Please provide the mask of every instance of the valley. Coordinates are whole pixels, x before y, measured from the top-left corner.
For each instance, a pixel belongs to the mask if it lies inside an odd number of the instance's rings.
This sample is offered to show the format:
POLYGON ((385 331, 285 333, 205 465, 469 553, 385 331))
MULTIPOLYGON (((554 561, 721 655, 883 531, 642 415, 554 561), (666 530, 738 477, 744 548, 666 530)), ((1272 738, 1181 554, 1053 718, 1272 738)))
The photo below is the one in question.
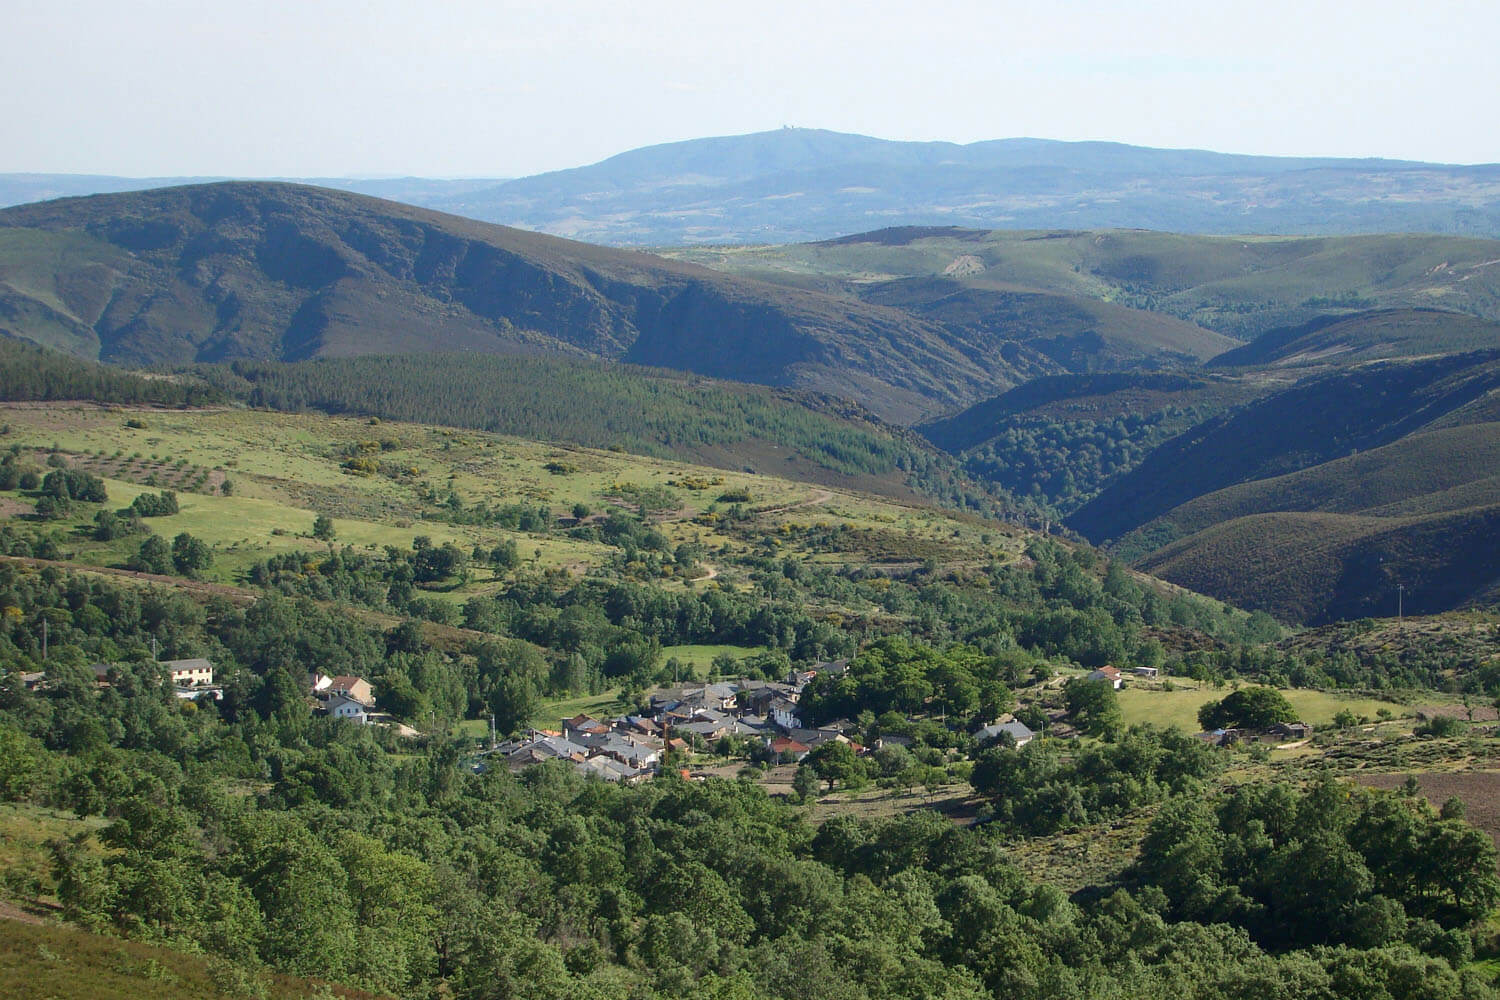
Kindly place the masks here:
POLYGON ((1221 996, 1273 981, 1291 996, 1494 996, 1500 621, 1497 617, 1500 243, 1458 235, 1213 236, 1127 230, 888 228, 814 242, 620 251, 301 184, 220 182, 0 209, 0 884, 0 981, 29 997, 39 980, 93 996, 776 998, 1221 996))

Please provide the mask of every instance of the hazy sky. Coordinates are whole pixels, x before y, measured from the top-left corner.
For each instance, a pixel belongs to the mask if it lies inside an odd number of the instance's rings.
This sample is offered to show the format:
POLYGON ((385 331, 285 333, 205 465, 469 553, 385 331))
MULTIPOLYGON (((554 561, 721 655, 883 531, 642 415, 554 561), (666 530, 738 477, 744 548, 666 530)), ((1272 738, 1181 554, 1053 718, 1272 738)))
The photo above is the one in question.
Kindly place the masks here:
POLYGON ((587 163, 649 143, 799 125, 893 138, 968 141, 1026 135, 1271 154, 1368 155, 1457 162, 1500 162, 1500 3, 1495 0, 1327 0, 1139 3, 921 0, 892 3, 532 0, 225 2, 202 0, 0 0, 6 71, 0 106, 0 171, 83 172, 131 175, 338 176, 513 176, 587 163))

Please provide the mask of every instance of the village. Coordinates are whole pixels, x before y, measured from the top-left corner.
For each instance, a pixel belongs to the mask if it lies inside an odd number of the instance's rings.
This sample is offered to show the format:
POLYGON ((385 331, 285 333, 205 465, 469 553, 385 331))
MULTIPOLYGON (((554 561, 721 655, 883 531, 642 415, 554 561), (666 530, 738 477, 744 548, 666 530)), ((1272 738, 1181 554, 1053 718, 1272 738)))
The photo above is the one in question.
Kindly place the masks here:
MULTIPOLYGON (((661 687, 647 693, 636 711, 599 719, 584 713, 560 720, 558 729, 532 728, 504 739, 492 729, 471 759, 471 769, 480 772, 500 764, 514 771, 550 761, 569 761, 579 773, 605 781, 637 784, 655 777, 669 765, 689 778, 695 773, 682 765, 697 754, 735 755, 763 765, 796 764, 828 742, 844 743, 856 757, 865 757, 886 746, 913 747, 912 736, 884 732, 864 746, 866 727, 844 718, 815 724, 806 719, 801 695, 816 678, 838 679, 849 671, 849 660, 833 660, 792 669, 782 680, 723 680, 661 687)), ((305 678, 307 708, 312 714, 353 724, 387 727, 408 740, 421 737, 423 732, 378 709, 376 686, 363 677, 309 671, 305 678)), ((176 698, 187 701, 224 699, 212 662, 204 657, 157 661, 176 698)), ((1284 721, 1262 727, 1213 728, 1195 734, 1197 739, 1212 746, 1263 743, 1284 747, 1311 739, 1312 727, 1301 721, 1284 721)), ((974 748, 997 744, 1021 748, 1038 738, 1038 732, 1008 712, 970 734, 974 748)), ((1076 677, 1120 691, 1130 679, 1157 682, 1157 668, 1136 666, 1129 674, 1110 664, 1076 677)), ((1045 717, 1045 730, 1062 739, 1076 735, 1065 712, 1054 712, 1045 717)), ((100 688, 110 687, 115 665, 97 662, 89 668, 100 688)), ((19 677, 28 691, 46 688, 46 672, 30 672, 19 677)))
MULTIPOLYGON (((532 729, 517 738, 491 742, 475 759, 476 770, 501 762, 514 770, 551 760, 571 761, 579 772, 614 782, 639 783, 659 774, 668 755, 679 754, 678 760, 711 747, 739 746, 749 759, 770 764, 799 763, 825 742, 845 743, 855 755, 862 756, 888 745, 911 747, 913 740, 908 735, 882 735, 868 748, 860 742, 863 726, 844 718, 813 725, 805 720, 800 702, 804 688, 820 675, 840 676, 848 670, 848 660, 818 662, 791 672, 783 681, 737 680, 659 688, 647 695, 643 711, 600 720, 584 713, 561 721, 558 731, 532 729)), ((1032 729, 1008 715, 973 734, 980 744, 1003 740, 1020 747, 1036 738, 1032 729)))

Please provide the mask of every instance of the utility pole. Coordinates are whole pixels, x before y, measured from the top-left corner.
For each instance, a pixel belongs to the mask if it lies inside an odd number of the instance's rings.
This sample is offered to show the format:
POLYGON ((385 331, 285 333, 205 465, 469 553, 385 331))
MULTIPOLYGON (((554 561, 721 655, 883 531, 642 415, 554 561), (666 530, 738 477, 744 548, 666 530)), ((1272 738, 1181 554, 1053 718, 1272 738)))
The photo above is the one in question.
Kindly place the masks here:
POLYGON ((1398 586, 1398 626, 1402 622, 1404 610, 1404 583, 1400 583, 1398 586))

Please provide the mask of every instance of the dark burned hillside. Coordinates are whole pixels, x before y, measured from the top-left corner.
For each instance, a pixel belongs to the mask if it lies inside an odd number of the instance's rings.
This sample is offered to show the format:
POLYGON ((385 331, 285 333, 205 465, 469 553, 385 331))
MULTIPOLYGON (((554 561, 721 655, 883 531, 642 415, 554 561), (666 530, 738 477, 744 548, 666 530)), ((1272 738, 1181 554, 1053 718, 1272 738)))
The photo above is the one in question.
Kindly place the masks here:
POLYGON ((1500 352, 1494 351, 1421 360, 1376 364, 1310 378, 1241 410, 1212 419, 1160 447, 1130 475, 1125 476, 1069 520, 1074 529, 1095 540, 1115 539, 1197 496, 1243 482, 1289 473, 1363 450, 1391 443, 1477 400, 1500 385, 1500 352))
POLYGON ((1434 309, 1388 309, 1345 315, 1326 315, 1299 326, 1269 331, 1250 343, 1215 357, 1209 365, 1215 368, 1276 366, 1288 368, 1350 364, 1392 358, 1492 349, 1500 345, 1500 324, 1473 316, 1434 309))

